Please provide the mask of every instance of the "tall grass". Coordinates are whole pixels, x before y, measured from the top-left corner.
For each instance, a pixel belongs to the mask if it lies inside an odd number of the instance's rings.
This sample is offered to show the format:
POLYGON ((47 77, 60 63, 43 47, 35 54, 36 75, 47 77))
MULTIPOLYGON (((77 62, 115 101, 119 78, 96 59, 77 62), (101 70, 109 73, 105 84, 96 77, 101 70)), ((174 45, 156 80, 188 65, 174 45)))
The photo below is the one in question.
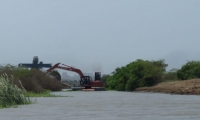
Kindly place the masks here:
POLYGON ((16 85, 13 83, 13 77, 9 78, 6 74, 4 74, 0 76, 0 107, 9 107, 15 105, 19 105, 31 103, 30 99, 25 95, 27 94, 25 89, 23 87, 20 81, 19 82, 21 86, 20 87, 20 88, 16 85))

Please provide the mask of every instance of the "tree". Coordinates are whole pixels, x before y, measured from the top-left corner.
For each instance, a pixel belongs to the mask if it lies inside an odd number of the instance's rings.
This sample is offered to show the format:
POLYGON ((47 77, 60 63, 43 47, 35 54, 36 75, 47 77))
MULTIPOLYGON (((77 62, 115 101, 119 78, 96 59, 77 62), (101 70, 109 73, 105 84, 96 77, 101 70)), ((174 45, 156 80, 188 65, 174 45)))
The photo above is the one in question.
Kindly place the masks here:
POLYGON ((152 61, 137 59, 139 60, 130 63, 125 66, 116 68, 114 72, 112 72, 112 75, 108 77, 107 82, 107 86, 109 89, 122 90, 130 91, 134 90, 139 87, 150 86, 157 84, 159 82, 160 82, 162 76, 165 71, 165 67, 168 65, 164 63, 164 60, 152 61))
POLYGON ((177 71, 177 75, 178 79, 185 80, 195 78, 200 78, 200 61, 188 61, 186 64, 181 67, 182 68, 177 71))
POLYGON ((101 80, 106 86, 106 82, 108 78, 110 75, 106 74, 103 74, 101 78, 101 80))

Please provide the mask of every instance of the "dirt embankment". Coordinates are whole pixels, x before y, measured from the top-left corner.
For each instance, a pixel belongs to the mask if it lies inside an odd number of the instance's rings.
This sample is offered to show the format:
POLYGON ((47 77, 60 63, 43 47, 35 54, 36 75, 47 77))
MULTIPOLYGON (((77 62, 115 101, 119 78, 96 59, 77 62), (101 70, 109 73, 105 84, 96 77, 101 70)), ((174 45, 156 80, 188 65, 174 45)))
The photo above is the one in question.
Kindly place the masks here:
POLYGON ((168 93, 173 94, 185 94, 189 95, 187 94, 194 95, 200 95, 200 79, 193 79, 191 80, 180 81, 170 82, 164 82, 152 87, 144 87, 136 89, 135 91, 150 92, 168 93))

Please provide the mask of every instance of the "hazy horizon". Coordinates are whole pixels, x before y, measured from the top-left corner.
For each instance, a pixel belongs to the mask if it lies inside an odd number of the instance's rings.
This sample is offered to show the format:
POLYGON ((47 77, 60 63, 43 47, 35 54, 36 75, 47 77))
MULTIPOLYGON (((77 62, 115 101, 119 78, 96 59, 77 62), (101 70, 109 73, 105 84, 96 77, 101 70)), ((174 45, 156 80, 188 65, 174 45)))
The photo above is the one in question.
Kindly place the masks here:
POLYGON ((17 1, 13 0, 5 1, 0 1, 0 38, 1 44, 0 51, 1 55, 0 64, 4 65, 7 64, 17 65, 20 63, 32 63, 33 56, 38 56, 40 62, 56 64, 58 62, 81 69, 85 73, 92 73, 95 71, 100 71, 105 74, 108 74, 112 72, 118 67, 124 66, 129 63, 138 59, 149 60, 154 60, 165 59, 165 61, 168 65, 167 69, 179 68, 189 60, 199 60, 200 50, 198 43, 200 36, 200 0, 165 0, 167 1, 155 0, 151 1, 145 0, 103 0, 99 1, 89 0, 61 0, 57 1, 51 0, 36 0, 32 1, 22 0, 17 1))

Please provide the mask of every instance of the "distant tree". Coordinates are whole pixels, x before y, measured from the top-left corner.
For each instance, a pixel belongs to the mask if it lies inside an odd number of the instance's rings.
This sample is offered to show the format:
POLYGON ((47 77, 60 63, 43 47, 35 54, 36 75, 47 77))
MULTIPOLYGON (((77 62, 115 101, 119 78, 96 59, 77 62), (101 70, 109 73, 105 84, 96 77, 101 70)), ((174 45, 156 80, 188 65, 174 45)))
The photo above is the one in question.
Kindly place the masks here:
POLYGON ((120 68, 116 68, 114 72, 113 70, 111 77, 110 75, 107 80, 107 85, 108 89, 113 89, 121 91, 127 90, 125 91, 130 91, 134 90, 139 87, 147 86, 151 86, 157 84, 161 80, 163 73, 164 73, 167 66, 167 64, 165 64, 164 60, 152 61, 137 59, 139 60, 130 63, 120 68))
POLYGON ((106 74, 103 74, 101 77, 101 81, 104 83, 106 83, 106 81, 110 75, 106 74))
POLYGON ((185 80, 195 78, 200 78, 200 61, 189 61, 184 65, 182 66, 180 70, 177 71, 177 75, 178 79, 185 80))

